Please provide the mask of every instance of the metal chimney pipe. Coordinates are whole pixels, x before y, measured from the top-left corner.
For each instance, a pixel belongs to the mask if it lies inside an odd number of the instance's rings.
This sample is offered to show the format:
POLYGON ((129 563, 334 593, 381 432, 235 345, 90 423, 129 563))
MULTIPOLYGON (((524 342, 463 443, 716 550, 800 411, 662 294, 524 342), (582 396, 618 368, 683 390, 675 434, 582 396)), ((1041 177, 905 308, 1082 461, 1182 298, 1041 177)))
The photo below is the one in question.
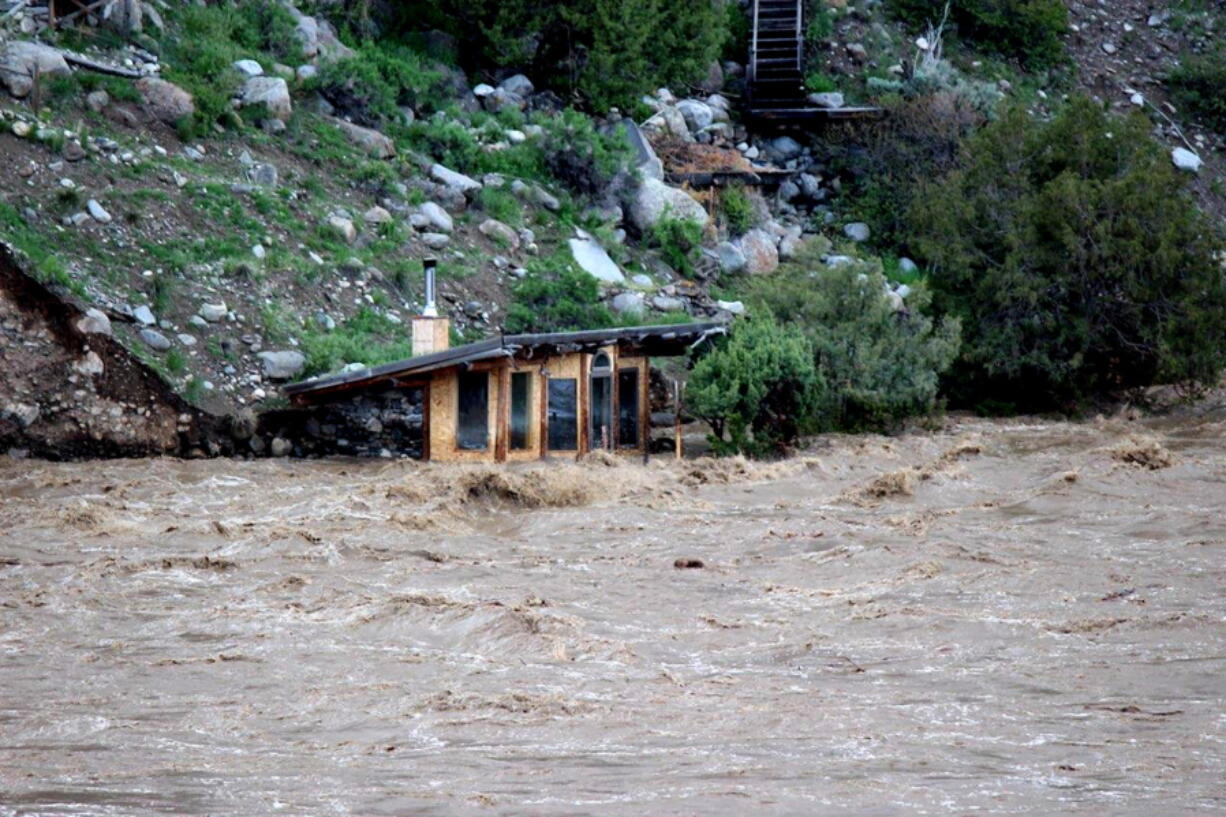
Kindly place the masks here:
POLYGON ((423 267, 425 275, 425 305, 422 311, 422 315, 426 317, 438 317, 438 312, 436 304, 436 289, 435 274, 437 263, 436 258, 425 258, 423 261, 423 267))

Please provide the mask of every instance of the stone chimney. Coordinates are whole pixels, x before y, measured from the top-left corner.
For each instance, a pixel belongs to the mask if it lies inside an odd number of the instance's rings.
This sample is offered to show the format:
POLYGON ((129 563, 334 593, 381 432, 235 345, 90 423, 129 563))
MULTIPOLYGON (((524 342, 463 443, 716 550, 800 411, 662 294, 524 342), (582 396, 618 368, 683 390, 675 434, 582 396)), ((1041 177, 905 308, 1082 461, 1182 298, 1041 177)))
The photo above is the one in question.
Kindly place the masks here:
POLYGON ((413 357, 448 350, 450 341, 450 319, 439 316, 436 304, 435 287, 435 274, 437 263, 435 258, 428 258, 423 261, 425 276, 425 305, 421 314, 412 318, 412 353, 413 357))

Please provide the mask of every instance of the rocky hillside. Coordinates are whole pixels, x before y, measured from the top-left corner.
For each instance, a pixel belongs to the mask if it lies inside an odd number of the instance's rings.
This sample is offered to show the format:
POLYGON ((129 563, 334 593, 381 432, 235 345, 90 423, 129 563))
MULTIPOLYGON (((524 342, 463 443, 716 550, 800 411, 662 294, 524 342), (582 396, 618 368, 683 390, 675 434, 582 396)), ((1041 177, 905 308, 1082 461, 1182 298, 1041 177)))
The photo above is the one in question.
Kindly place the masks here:
MULTIPOLYGON (((19 0, 1 0, 0 10, 0 233, 42 281, 108 316, 115 338, 157 371, 184 399, 215 414, 278 406, 277 384, 347 366, 364 366, 408 354, 406 319, 420 306, 422 257, 441 258, 441 296, 461 342, 514 327, 513 304, 538 277, 548 289, 564 267, 595 281, 594 297, 610 320, 628 323, 732 316, 743 311, 736 279, 766 273, 803 253, 833 267, 872 247, 875 231, 840 194, 856 182, 853 155, 871 123, 829 142, 824 134, 750 132, 737 112, 743 71, 735 59, 715 63, 699 88, 651 91, 633 111, 580 114, 512 68, 471 77, 446 60, 343 42, 327 15, 330 8, 257 3, 237 25, 217 6, 148 3, 144 19, 86 17, 52 28, 43 9, 19 0), (788 172, 782 183, 716 190, 685 188, 678 175, 714 172, 788 172)), ((1072 61, 1063 71, 1029 73, 950 42, 940 59, 944 71, 988 98, 1015 96, 1039 112, 1079 89, 1120 110, 1144 108, 1175 161, 1197 177, 1196 190, 1207 211, 1226 213, 1221 182, 1223 137, 1187 118, 1169 99, 1163 80, 1181 54, 1210 47, 1219 18, 1189 2, 1073 3, 1066 40, 1072 61)), ((886 15, 880 3, 831 0, 816 4, 829 29, 811 33, 814 103, 870 102, 908 82, 934 45, 927 34, 886 15)), ((921 272, 906 258, 889 257, 889 296, 900 310, 921 272)), ((458 48, 438 31, 423 40, 437 52, 458 48)))

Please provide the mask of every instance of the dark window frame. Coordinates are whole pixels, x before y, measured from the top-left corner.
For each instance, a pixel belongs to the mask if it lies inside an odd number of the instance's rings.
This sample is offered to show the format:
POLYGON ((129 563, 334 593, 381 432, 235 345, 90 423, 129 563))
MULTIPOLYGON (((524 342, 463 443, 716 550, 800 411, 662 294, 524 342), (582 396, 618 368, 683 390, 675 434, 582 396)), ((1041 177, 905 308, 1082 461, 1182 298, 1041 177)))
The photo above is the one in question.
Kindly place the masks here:
POLYGON ((489 449, 489 409, 490 373, 486 371, 460 371, 457 377, 456 446, 459 451, 484 451, 489 449), (481 410, 479 416, 475 411, 478 404, 481 410), (479 430, 476 426, 478 415, 480 419, 479 430), (476 387, 476 394, 467 391, 476 387), (478 379, 481 385, 477 389, 478 379), (467 395, 470 399, 466 402, 467 395))
POLYGON ((618 448, 627 449, 637 449, 640 445, 641 406, 640 385, 640 371, 638 367, 625 367, 618 369, 618 385, 617 400, 618 448), (626 399, 627 395, 626 384, 627 380, 631 383, 633 395, 632 413, 629 418, 632 423, 632 433, 627 435, 626 399))
POLYGON ((517 372, 512 371, 511 375, 510 404, 510 416, 509 420, 510 432, 509 448, 513 451, 519 451, 530 450, 531 446, 533 417, 533 371, 517 372), (521 426, 517 428, 516 416, 517 410, 517 384, 522 384, 522 408, 521 426))
POLYGON ((578 378, 550 377, 548 381, 547 423, 548 445, 549 451, 574 452, 579 451, 579 382, 578 378), (556 423, 555 418, 559 410, 566 410, 568 407, 564 405, 559 409, 557 404, 562 404, 564 395, 569 401, 569 423, 565 417, 556 423), (570 395, 555 394, 555 389, 569 389, 570 395))

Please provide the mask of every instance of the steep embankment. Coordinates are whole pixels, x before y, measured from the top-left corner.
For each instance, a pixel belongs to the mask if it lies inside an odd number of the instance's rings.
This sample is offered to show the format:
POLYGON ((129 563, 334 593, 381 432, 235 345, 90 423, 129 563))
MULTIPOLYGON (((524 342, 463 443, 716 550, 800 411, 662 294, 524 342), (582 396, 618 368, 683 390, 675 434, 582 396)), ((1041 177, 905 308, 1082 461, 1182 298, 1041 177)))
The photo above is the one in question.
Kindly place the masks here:
POLYGON ((212 419, 189 405, 114 338, 108 316, 95 308, 83 309, 57 296, 22 270, 19 258, 5 245, 0 243, 0 365, 4 386, 0 399, 0 450, 17 451, 55 459, 89 456, 143 456, 171 453, 189 453, 202 443, 212 419))

